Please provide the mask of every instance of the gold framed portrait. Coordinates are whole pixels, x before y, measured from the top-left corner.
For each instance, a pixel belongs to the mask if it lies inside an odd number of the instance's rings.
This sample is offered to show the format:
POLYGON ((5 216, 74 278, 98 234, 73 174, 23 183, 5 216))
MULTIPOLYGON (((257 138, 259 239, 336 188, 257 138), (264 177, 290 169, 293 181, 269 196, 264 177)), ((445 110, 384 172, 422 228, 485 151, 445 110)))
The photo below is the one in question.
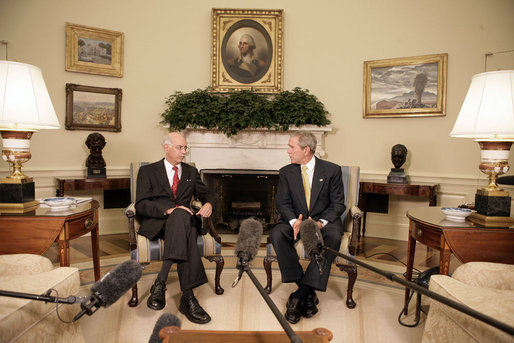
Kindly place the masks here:
POLYGON ((264 93, 279 93, 282 89, 283 49, 282 35, 283 37, 282 26, 283 10, 235 9, 212 9, 212 48, 211 87, 212 91, 225 92, 248 89, 252 89, 257 92, 264 93))
POLYGON ((434 116, 446 116, 446 92, 447 64, 448 54, 438 54, 404 58, 399 58, 369 61, 364 61, 364 91, 363 98, 364 118, 411 117, 434 116))
POLYGON ((68 71, 110 76, 123 77, 123 52, 124 34, 120 32, 90 27, 76 24, 66 23, 66 30, 65 39, 66 43, 65 64, 65 70, 68 71))
POLYGON ((122 90, 118 88, 110 88, 96 87, 67 83, 66 86, 66 112, 65 129, 70 130, 106 131, 117 132, 121 132, 121 112, 122 90))

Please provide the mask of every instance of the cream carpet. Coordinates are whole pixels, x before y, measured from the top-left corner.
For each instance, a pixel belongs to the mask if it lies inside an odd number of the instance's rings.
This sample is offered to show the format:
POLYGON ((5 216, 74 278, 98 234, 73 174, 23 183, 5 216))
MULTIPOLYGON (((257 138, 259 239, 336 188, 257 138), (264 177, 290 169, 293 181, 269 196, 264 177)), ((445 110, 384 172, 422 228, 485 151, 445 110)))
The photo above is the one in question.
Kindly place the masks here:
MULTIPOLYGON (((182 320, 182 329, 207 330, 264 330, 282 331, 282 328, 249 277, 245 274, 237 286, 233 289, 231 285, 238 271, 226 262, 221 278, 221 284, 225 291, 224 295, 216 295, 213 290, 214 280, 214 268, 206 264, 209 283, 196 289, 195 294, 203 308, 211 315, 213 321, 204 325, 198 325, 190 322, 176 309, 181 295, 176 273, 170 273, 167 285, 167 305, 162 311, 153 311, 146 307, 149 290, 155 279, 156 274, 145 274, 138 283, 140 304, 134 308, 127 307, 131 292, 127 292, 122 298, 108 308, 101 308, 91 316, 85 316, 80 320, 86 343, 109 342, 115 343, 147 342, 158 318, 165 313, 176 314, 182 320)), ((421 342, 424 320, 415 328, 402 327, 396 319, 403 305, 403 288, 387 281, 383 283, 358 278, 354 288, 354 298, 357 304, 356 309, 348 309, 345 305, 347 282, 346 274, 332 273, 326 293, 318 292, 320 312, 310 319, 302 318, 299 323, 290 326, 296 331, 308 331, 320 327, 329 329, 333 335, 332 342, 421 342)), ((270 296, 281 312, 285 313, 285 303, 289 295, 295 288, 295 284, 281 284, 279 270, 273 269, 273 291, 270 296)), ((252 263, 252 270, 263 286, 266 282, 266 276, 261 263, 257 260, 252 263)), ((81 295, 88 295, 91 283, 81 286, 81 295)), ((359 268, 360 275, 364 274, 363 268, 359 268)), ((412 322, 412 315, 405 320, 412 322)))

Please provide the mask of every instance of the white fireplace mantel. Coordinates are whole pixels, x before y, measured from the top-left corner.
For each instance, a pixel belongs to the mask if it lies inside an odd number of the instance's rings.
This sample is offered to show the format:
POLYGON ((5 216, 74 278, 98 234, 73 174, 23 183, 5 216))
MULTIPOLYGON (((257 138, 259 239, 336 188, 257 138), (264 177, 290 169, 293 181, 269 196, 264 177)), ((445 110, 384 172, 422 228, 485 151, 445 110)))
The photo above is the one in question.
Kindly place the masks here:
POLYGON ((194 162, 199 170, 204 169, 248 169, 277 170, 290 162, 287 152, 287 144, 290 136, 299 131, 308 131, 313 133, 318 140, 316 155, 322 158, 325 154, 324 135, 332 130, 331 126, 320 127, 312 125, 306 125, 299 127, 293 127, 286 131, 281 131, 266 129, 252 129, 240 131, 237 135, 229 137, 217 130, 197 129, 186 129, 184 132, 190 152, 187 158, 187 162, 194 162))

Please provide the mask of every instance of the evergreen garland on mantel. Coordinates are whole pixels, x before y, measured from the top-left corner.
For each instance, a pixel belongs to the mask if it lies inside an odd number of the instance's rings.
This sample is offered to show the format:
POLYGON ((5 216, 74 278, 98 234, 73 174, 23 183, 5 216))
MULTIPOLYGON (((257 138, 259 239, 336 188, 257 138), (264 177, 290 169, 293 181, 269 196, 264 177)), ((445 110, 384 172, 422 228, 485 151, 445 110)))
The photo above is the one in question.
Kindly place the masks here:
POLYGON ((168 125, 170 131, 175 130, 179 131, 189 128, 201 128, 219 130, 229 137, 241 130, 248 129, 264 128, 287 131, 290 126, 315 125, 321 127, 330 124, 324 105, 313 95, 309 91, 297 87, 291 91, 283 91, 275 95, 260 94, 250 90, 244 90, 227 93, 213 93, 206 90, 198 89, 189 93, 185 93, 178 91, 171 95, 166 100, 167 109, 161 114, 162 118, 161 124, 168 125))

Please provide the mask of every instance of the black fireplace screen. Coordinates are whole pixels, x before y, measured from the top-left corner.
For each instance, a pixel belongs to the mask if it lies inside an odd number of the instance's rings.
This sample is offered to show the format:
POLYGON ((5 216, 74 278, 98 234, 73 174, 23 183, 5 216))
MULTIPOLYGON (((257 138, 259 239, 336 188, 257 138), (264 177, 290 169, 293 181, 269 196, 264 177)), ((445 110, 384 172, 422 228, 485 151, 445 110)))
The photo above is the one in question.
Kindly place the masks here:
POLYGON ((264 231, 269 231, 273 225, 277 222, 278 216, 275 205, 275 197, 279 178, 278 171, 261 170, 221 169, 202 169, 201 175, 204 182, 211 191, 217 195, 217 200, 212 218, 218 232, 237 233, 242 220, 252 217, 262 222, 264 231))

